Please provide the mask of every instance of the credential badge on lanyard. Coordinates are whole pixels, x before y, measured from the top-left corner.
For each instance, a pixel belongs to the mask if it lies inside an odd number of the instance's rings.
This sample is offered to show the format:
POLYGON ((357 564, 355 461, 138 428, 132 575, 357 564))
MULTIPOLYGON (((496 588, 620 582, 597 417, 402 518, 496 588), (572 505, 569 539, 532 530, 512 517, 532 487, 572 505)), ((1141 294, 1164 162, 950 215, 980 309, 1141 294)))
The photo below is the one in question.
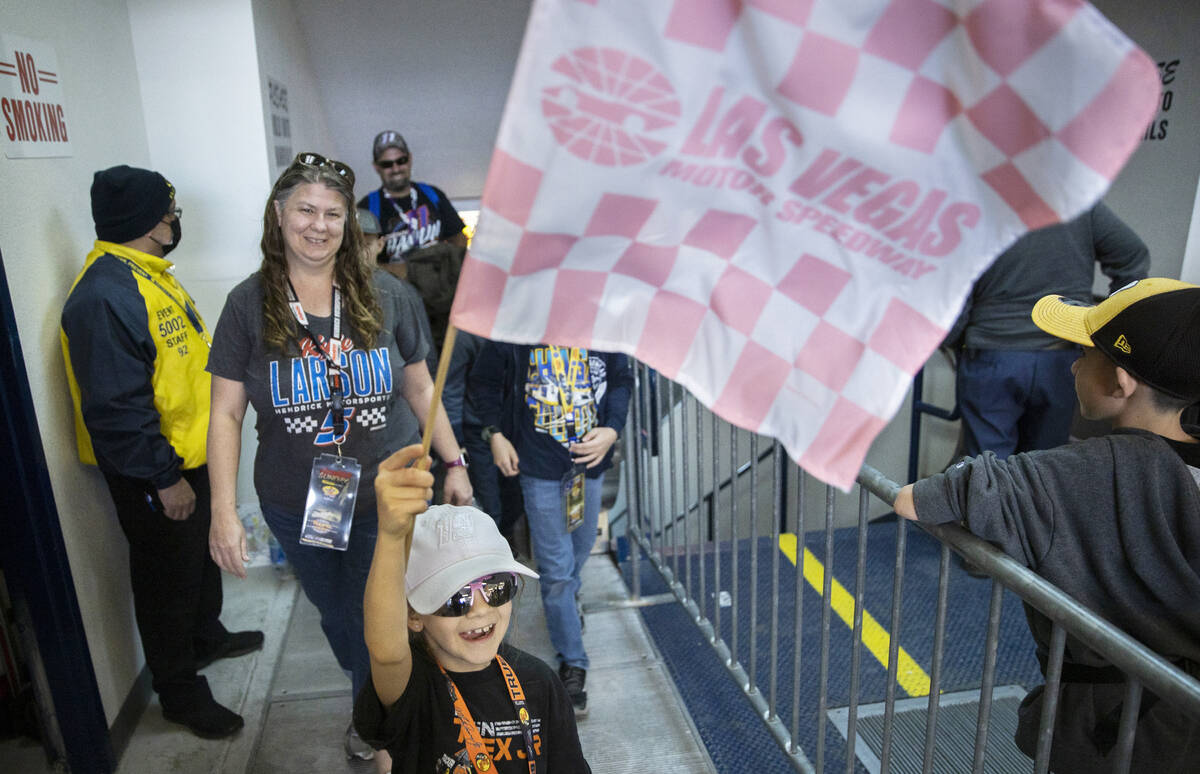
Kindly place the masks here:
MULTIPOLYGON (((569 373, 562 350, 551 345, 548 349, 552 368, 556 382, 560 405, 563 411, 564 433, 568 440, 568 451, 571 444, 578 442, 578 423, 580 418, 576 414, 574 404, 574 390, 568 383, 569 373)), ((585 466, 578 464, 573 464, 561 480, 562 506, 565 517, 566 532, 572 532, 584 522, 584 499, 586 483, 585 466)), ((579 348, 571 348, 569 357, 572 361, 587 358, 579 348)))
POLYGON ((289 280, 289 307, 301 328, 326 363, 330 398, 330 411, 337 454, 320 454, 314 460, 310 476, 304 516, 299 543, 344 551, 348 545, 358 487, 361 477, 361 467, 355 458, 342 456, 341 445, 347 432, 344 399, 345 385, 341 360, 342 344, 340 332, 340 294, 336 285, 332 289, 332 316, 331 335, 324 346, 309 326, 307 317, 289 280))

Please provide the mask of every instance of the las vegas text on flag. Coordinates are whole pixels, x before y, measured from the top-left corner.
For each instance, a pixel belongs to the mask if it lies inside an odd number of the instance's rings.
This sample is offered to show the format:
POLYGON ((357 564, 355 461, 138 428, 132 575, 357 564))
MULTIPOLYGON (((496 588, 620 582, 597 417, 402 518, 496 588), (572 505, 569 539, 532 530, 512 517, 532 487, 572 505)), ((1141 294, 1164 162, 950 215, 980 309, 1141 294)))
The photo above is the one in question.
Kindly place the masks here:
POLYGON ((483 193, 479 223, 458 288, 451 321, 461 328, 497 340, 582 346, 631 354, 683 385, 712 410, 733 424, 780 439, 792 458, 816 477, 846 489, 852 483, 872 441, 900 406, 913 376, 944 336, 972 283, 996 255, 1025 231, 1076 216, 1099 199, 1134 149, 1155 108, 1159 85, 1154 63, 1090 5, 1071 0, 535 0, 483 193))

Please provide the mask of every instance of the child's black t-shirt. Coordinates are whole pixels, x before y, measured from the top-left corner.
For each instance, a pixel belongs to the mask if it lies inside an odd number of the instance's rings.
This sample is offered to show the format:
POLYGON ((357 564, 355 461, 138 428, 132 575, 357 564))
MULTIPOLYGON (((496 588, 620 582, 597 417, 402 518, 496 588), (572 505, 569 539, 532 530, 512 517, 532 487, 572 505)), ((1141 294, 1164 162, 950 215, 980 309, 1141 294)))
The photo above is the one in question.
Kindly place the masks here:
MULTIPOLYGON (((413 647, 413 671, 404 694, 390 707, 383 707, 369 679, 357 698, 354 710, 354 723, 361 737, 374 747, 387 749, 393 758, 393 774, 432 774, 437 771, 437 760, 444 754, 453 759, 465 747, 446 682, 435 662, 422 648, 413 647)), ((591 771, 581 752, 572 704, 555 671, 539 659, 512 646, 502 645, 498 652, 511 665, 523 689, 533 726, 537 774, 585 774, 591 771)), ((523 732, 497 662, 493 661, 489 667, 478 672, 448 673, 461 693, 495 765, 492 771, 498 774, 528 774, 523 732)))

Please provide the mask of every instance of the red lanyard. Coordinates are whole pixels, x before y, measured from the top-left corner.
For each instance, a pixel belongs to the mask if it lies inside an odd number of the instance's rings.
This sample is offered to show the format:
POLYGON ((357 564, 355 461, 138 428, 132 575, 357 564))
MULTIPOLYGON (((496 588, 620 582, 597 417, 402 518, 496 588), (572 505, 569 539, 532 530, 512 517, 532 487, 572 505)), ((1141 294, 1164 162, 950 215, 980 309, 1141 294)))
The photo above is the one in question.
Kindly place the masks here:
MULTIPOLYGON (((460 692, 439 663, 439 668, 447 680, 455 715, 458 719, 462 729, 466 748, 456 763, 473 769, 481 774, 492 770, 494 765, 472 717, 460 692)), ((497 654, 496 659, 503 675, 505 684, 522 728, 529 774, 536 774, 536 764, 534 758, 534 744, 531 718, 527 707, 524 693, 517 677, 507 661, 497 654)))
POLYGON ((340 294, 336 285, 332 286, 331 294, 332 326, 330 337, 323 346, 319 339, 308 327, 307 317, 289 278, 288 280, 289 308, 302 329, 309 337, 312 344, 331 366, 340 370, 341 340, 341 307, 340 294))

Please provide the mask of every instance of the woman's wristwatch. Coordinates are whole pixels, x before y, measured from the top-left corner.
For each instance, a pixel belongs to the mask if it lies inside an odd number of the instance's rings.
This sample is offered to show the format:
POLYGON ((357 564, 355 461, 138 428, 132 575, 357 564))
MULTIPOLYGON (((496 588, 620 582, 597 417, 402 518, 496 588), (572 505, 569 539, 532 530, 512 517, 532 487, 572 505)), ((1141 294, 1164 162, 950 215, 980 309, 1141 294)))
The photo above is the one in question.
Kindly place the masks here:
POLYGON ((456 458, 442 462, 447 470, 458 467, 468 467, 467 455, 465 450, 460 450, 460 455, 456 458))

